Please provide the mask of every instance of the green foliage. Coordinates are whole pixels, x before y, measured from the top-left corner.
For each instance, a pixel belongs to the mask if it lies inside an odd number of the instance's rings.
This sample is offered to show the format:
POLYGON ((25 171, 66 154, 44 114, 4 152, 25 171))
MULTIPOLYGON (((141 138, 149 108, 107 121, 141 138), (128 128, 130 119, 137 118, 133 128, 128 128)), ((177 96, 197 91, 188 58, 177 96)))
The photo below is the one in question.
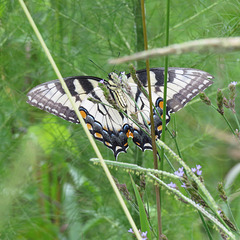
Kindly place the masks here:
POLYGON ((148 239, 151 240, 151 233, 149 224, 147 216, 144 205, 139 192, 136 185, 131 176, 131 180, 134 191, 136 198, 136 199, 138 206, 139 211, 139 215, 141 226, 141 232, 146 232, 146 230, 148 234, 147 235, 148 239))
MULTIPOLYGON (((127 231, 130 227, 101 168, 88 161, 95 155, 82 130, 81 126, 72 124, 34 108, 26 104, 26 94, 33 86, 56 78, 18 2, 2 0, 0 4, 0 120, 0 175, 1 179, 0 190, 0 239, 129 239, 131 235, 127 231)), ((33 0, 26 3, 63 76, 88 75, 106 78, 107 74, 90 62, 90 58, 108 73, 115 69, 128 72, 128 64, 115 67, 106 64, 109 58, 125 55, 143 50, 138 1, 108 1, 104 0, 94 1, 60 1, 53 0, 39 1, 33 0)), ((201 163, 206 187, 231 221, 235 218, 236 224, 240 225, 239 198, 240 171, 237 163, 240 158, 239 143, 220 114, 197 99, 173 116, 168 129, 176 134, 176 138, 183 160, 191 167, 201 163), (219 198, 217 190, 218 182, 227 182, 225 190, 228 197, 228 204, 219 198)), ((200 1, 188 2, 171 0, 170 27, 170 44, 202 38, 240 36, 240 18, 239 14, 240 4, 238 0, 200 1)), ((235 106, 236 115, 229 109, 224 108, 224 115, 234 130, 240 128, 235 119, 239 118, 240 104, 240 91, 239 84, 240 68, 239 53, 232 52, 224 54, 217 53, 201 54, 192 53, 169 57, 169 67, 192 67, 204 70, 215 76, 215 84, 205 92, 216 107, 217 88, 220 88, 227 99, 231 94, 228 89, 228 84, 237 80, 235 106)), ((201 220, 194 209, 174 198, 163 190, 162 201, 163 233, 170 239, 207 239, 201 220)), ((152 1, 146 0, 146 13, 149 44, 149 48, 165 46, 165 1, 152 1)), ((127 154, 121 154, 118 160, 133 163, 142 162, 144 167, 153 168, 152 152, 141 153, 131 142, 127 154)), ((145 196, 143 200, 147 207, 153 229, 156 229, 156 209, 153 185, 147 181, 145 196)), ((118 169, 111 169, 112 175, 131 190, 131 185, 128 174, 118 169)), ((97 143, 105 159, 114 159, 111 151, 99 143, 97 143)), ((150 60, 151 67, 159 67, 164 65, 163 57, 150 60)), ((166 133, 166 143, 177 152, 175 143, 170 134, 166 133)), ((139 217, 133 203, 127 203, 137 223, 139 217)), ((220 237, 217 231, 211 229, 214 240, 220 237)), ((136 65, 137 69, 145 67, 141 61, 136 65)), ((165 162, 164 170, 173 171, 165 162)), ((177 170, 179 165, 172 163, 177 170)), ((138 183, 137 176, 134 182, 138 183)))

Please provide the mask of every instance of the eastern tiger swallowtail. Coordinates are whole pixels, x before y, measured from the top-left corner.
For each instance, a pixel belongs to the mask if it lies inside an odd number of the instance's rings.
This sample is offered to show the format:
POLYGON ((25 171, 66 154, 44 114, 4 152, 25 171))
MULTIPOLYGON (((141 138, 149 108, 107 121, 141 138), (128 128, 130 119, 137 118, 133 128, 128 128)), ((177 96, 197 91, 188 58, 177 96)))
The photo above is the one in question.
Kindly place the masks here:
MULTIPOLYGON (((144 130, 150 126, 150 116, 149 101, 146 96, 134 82, 130 74, 122 74, 110 73, 108 81, 103 79, 91 76, 81 76, 69 77, 64 79, 87 126, 94 138, 101 141, 114 152, 116 158, 120 152, 126 152, 128 145, 128 138, 131 137, 136 145, 144 151, 147 149, 152 149, 151 138, 144 130), (109 95, 104 94, 104 90, 98 83, 102 83, 109 95), (130 116, 136 120, 134 123, 130 116)), ((200 70, 187 68, 168 68, 167 93, 167 111, 166 122, 170 122, 170 114, 179 110, 201 91, 202 91, 211 85, 213 77, 208 73, 200 70)), ((27 94, 28 98, 27 103, 60 117, 70 122, 79 124, 79 121, 58 79, 38 85, 27 94)), ((150 68, 150 74, 152 93, 152 101, 155 106, 154 111, 154 122, 156 138, 160 138, 162 130, 162 125, 161 116, 163 112, 163 102, 164 68, 150 68)), ((147 77, 146 70, 138 70, 136 75, 147 91, 147 77)))

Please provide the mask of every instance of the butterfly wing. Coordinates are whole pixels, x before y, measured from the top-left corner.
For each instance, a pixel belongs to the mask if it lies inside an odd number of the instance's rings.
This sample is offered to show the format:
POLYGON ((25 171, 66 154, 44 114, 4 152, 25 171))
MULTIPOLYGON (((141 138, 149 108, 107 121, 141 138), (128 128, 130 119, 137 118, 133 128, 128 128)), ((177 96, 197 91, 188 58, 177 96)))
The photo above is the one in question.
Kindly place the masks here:
MULTIPOLYGON (((128 147, 127 139, 128 125, 124 126, 129 120, 115 109, 108 106, 109 104, 104 95, 102 89, 98 87, 98 83, 103 80, 100 78, 88 76, 78 76, 66 78, 64 80, 75 102, 91 133, 96 139, 101 141, 108 147, 113 150, 115 157, 121 152, 126 150, 128 147), (92 98, 99 102, 98 103, 88 100, 88 98, 92 98)), ((79 120, 68 98, 63 89, 59 80, 54 80, 39 85, 28 92, 27 96, 28 98, 27 103, 71 122, 79 124, 79 120)))
MULTIPOLYGON (((98 87, 98 83, 103 80, 101 78, 86 76, 69 77, 64 79, 87 126, 94 138, 101 141, 113 151, 116 158, 120 152, 125 152, 128 147, 128 138, 131 137, 134 143, 143 150, 152 149, 151 139, 147 133, 146 133, 150 126, 149 114, 150 112, 148 100, 133 81, 130 75, 127 75, 133 99, 130 95, 126 95, 127 108, 124 114, 113 108, 107 100, 102 89, 98 87), (95 99, 95 101, 88 100, 90 98, 95 99)), ((168 68, 167 114, 166 119, 168 124, 170 120, 170 113, 175 112, 179 110, 194 97, 213 83, 210 79, 214 78, 209 74, 201 70, 180 68, 168 68)), ((58 79, 40 85, 34 88, 27 94, 28 98, 28 103, 71 122, 80 123, 58 79)), ((153 101, 155 105, 154 116, 155 134, 159 139, 162 131, 162 121, 160 116, 162 115, 163 101, 164 68, 152 68, 150 71, 153 101)), ((146 88, 147 82, 146 70, 140 70, 136 72, 139 79, 146 88)))
MULTIPOLYGON (((28 98, 27 102, 31 105, 60 117, 68 121, 75 123, 79 123, 78 117, 74 111, 71 104, 60 83, 59 80, 54 80, 39 85, 34 88, 28 92, 27 96, 28 98)), ((98 86, 98 84, 102 79, 96 77, 86 76, 77 76, 75 77, 63 78, 78 108, 80 107, 82 101, 86 98, 87 94, 91 92, 94 88, 98 86)))
MULTIPOLYGON (((196 69, 188 68, 168 68, 167 91, 167 104, 171 112, 171 113, 179 111, 182 108, 193 98, 201 91, 205 90, 208 87, 213 84, 212 80, 214 77, 208 73, 204 71, 196 69)), ((164 84, 164 68, 150 68, 150 75, 152 90, 154 92, 162 98, 163 98, 164 84)), ((145 68, 144 70, 140 70, 136 72, 139 79, 142 83, 144 87, 147 87, 147 74, 145 68)), ((133 83, 132 77, 128 74, 129 81, 133 83)))

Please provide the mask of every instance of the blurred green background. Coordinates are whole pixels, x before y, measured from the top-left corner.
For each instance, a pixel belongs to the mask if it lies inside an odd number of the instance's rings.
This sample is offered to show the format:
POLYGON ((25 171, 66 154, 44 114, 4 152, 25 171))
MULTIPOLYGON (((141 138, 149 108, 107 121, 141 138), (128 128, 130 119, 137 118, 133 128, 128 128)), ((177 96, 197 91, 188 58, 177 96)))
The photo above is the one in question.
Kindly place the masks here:
MULTIPOLYGON (((0 0, 0 175, 0 239, 131 239, 131 235, 127 231, 130 227, 100 166, 96 166, 89 162, 89 158, 96 157, 80 125, 74 125, 54 116, 32 107, 26 103, 26 93, 33 87, 39 84, 56 78, 55 74, 40 46, 17 0, 0 0)), ((106 78, 108 72, 115 70, 128 72, 128 64, 113 66, 107 63, 110 58, 127 55, 143 49, 140 7, 138 0, 118 0, 114 1, 100 0, 73 1, 53 0, 37 1, 33 0, 26 3, 63 76, 89 75, 106 78), (88 59, 90 59, 105 70, 100 69, 88 59)), ((169 129, 176 132, 179 146, 185 162, 192 167, 198 164, 202 165, 203 175, 207 187, 220 206, 229 214, 225 205, 219 197, 216 188, 218 182, 229 180, 227 192, 230 197, 229 202, 236 222, 240 223, 239 199, 240 177, 238 173, 227 175, 239 163, 240 157, 239 143, 233 136, 220 114, 201 102, 197 96, 196 101, 172 116, 169 129)), ((171 1, 170 24, 170 44, 203 38, 240 36, 240 4, 239 0, 219 1, 208 0, 186 1, 171 1)), ((169 66, 195 68, 206 71, 215 76, 214 84, 205 92, 216 106, 216 92, 218 88, 224 89, 224 95, 229 96, 228 84, 233 81, 237 81, 236 116, 240 116, 239 90, 240 60, 239 52, 221 53, 210 52, 201 54, 187 54, 169 57, 169 66)), ((170 239, 207 239, 201 221, 195 209, 175 200, 173 196, 163 191, 163 233, 170 239)), ((146 17, 149 48, 162 47, 165 43, 166 1, 146 0, 146 17)), ((142 162, 145 167, 153 167, 152 153, 148 151, 143 154, 131 143, 127 154, 120 154, 118 160, 131 163, 142 162)), ((149 210, 153 228, 156 229, 156 212, 154 188, 151 183, 147 183, 144 198, 149 210)), ((121 183, 126 183, 133 198, 133 193, 128 173, 120 169, 111 169, 112 174, 121 183)), ((114 159, 112 152, 97 141, 97 143, 105 159, 114 159)), ((227 108, 225 114, 234 129, 238 128, 233 113, 227 108)), ((150 60, 151 67, 164 67, 163 57, 150 60)), ((176 145, 167 132, 167 144, 176 152, 176 145)), ((128 206, 138 224, 138 216, 130 202, 128 206)), ((137 69, 144 68, 144 62, 133 63, 137 69)), ((221 239, 216 231, 211 230, 215 239, 221 239)), ((165 164, 166 171, 171 169, 165 164)), ((172 164, 178 169, 177 163, 172 164)))

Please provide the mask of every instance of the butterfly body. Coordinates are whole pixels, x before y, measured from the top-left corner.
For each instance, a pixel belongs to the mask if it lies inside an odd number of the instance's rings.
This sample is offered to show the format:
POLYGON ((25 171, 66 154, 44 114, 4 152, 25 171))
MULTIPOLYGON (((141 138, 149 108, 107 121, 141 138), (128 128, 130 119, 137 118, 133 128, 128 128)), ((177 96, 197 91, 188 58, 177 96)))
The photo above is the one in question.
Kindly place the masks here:
MULTIPOLYGON (((79 76, 66 78, 64 79, 75 102, 87 126, 94 138, 101 141, 113 151, 116 158, 120 152, 126 152, 128 145, 128 138, 132 138, 134 143, 143 150, 152 149, 151 138, 148 133, 151 125, 149 114, 150 114, 149 101, 147 97, 133 80, 130 74, 125 75, 124 72, 118 75, 110 72, 108 80, 90 76, 79 76)), ((214 78, 209 74, 201 70, 182 68, 168 68, 167 98, 167 109, 166 122, 170 122, 170 114, 178 111, 194 97, 213 83, 210 79, 214 78)), ((28 103, 41 109, 51 113, 71 122, 80 123, 58 79, 40 85, 32 89, 28 94, 28 103)), ((151 68, 150 74, 152 93, 152 100, 154 107, 154 122, 156 138, 160 138, 162 129, 164 68, 151 68)), ((146 70, 140 70, 135 73, 147 92, 147 77, 146 70)))
POLYGON ((126 94, 124 91, 124 90, 126 86, 122 82, 122 78, 120 78, 115 72, 109 74, 109 79, 107 82, 107 86, 109 90, 109 94, 111 94, 114 100, 118 106, 120 108, 125 111, 126 111, 127 107, 127 103, 126 94))

